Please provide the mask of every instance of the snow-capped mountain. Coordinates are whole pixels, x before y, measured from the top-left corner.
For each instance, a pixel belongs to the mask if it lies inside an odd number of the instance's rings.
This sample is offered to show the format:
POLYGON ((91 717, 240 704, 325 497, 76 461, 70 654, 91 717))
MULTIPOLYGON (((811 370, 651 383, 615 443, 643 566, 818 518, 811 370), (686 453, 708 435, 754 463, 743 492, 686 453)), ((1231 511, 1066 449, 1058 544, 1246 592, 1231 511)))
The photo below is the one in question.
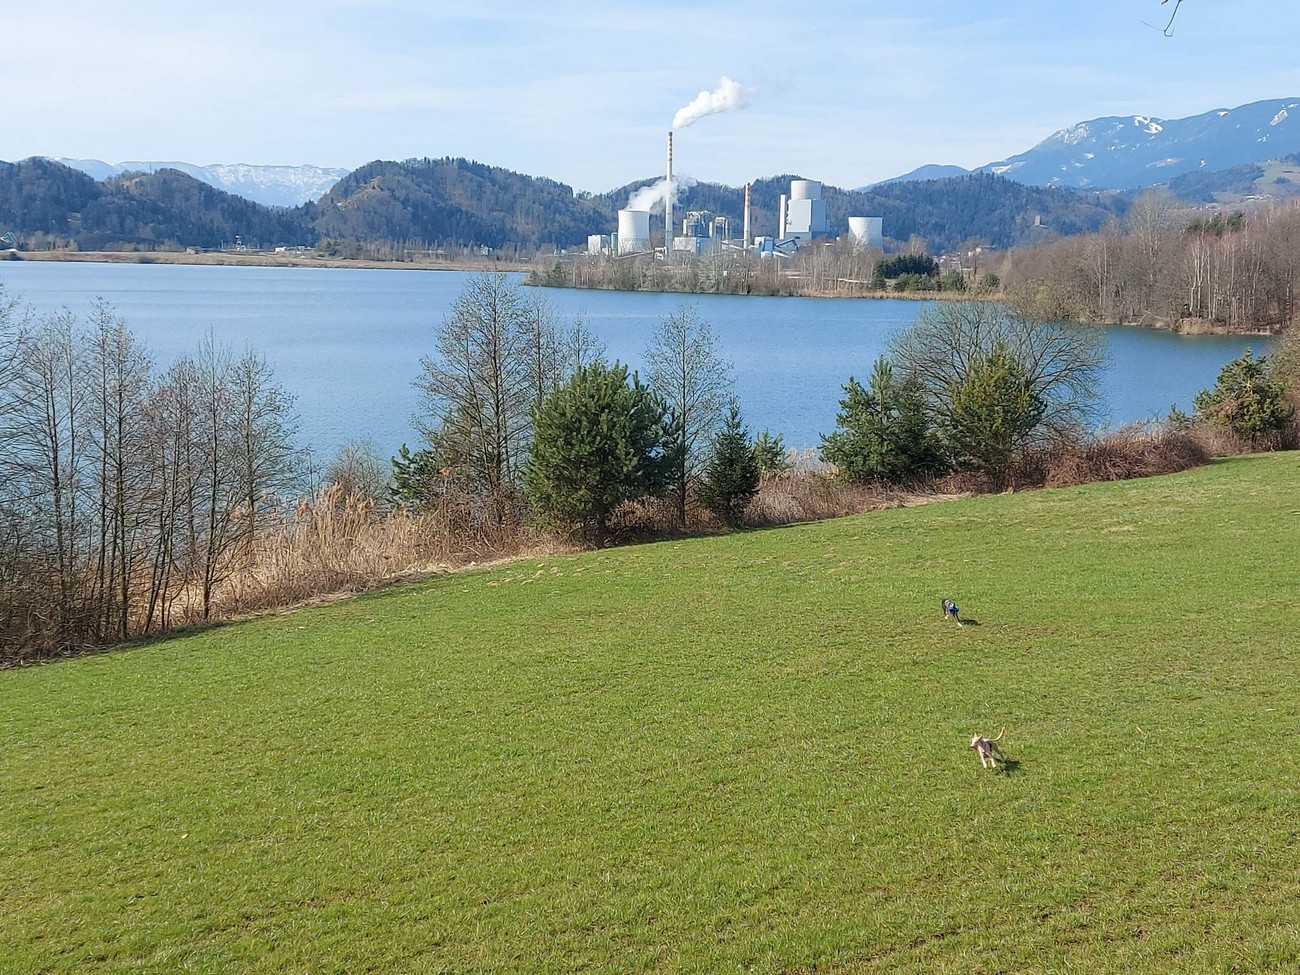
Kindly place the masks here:
POLYGON ((111 164, 96 160, 51 157, 56 161, 86 173, 96 180, 104 180, 125 172, 152 172, 166 168, 176 169, 217 188, 265 205, 291 207, 319 198, 329 191, 350 170, 306 165, 297 166, 234 164, 214 164, 201 166, 183 162, 163 161, 130 161, 111 164))
POLYGON ((1300 98, 1257 101, 1234 109, 1219 109, 1195 116, 1171 120, 1142 116, 1097 118, 1058 131, 1028 151, 977 168, 974 172, 992 172, 1029 185, 1103 189, 1135 189, 1163 183, 1187 172, 1218 170, 1300 152, 1300 98))

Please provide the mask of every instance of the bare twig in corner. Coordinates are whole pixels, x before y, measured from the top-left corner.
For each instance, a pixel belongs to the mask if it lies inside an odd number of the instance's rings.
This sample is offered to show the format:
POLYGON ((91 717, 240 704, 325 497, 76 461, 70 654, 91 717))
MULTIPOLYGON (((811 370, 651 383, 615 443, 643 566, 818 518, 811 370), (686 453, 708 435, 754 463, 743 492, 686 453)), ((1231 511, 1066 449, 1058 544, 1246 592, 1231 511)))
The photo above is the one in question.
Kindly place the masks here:
MULTIPOLYGON (((1183 0, 1174 0, 1175 5, 1170 14, 1169 20, 1163 29, 1157 27, 1165 37, 1169 37, 1173 35, 1173 26, 1180 6, 1183 0)), ((1169 0, 1161 0, 1162 5, 1168 4, 1169 0)))

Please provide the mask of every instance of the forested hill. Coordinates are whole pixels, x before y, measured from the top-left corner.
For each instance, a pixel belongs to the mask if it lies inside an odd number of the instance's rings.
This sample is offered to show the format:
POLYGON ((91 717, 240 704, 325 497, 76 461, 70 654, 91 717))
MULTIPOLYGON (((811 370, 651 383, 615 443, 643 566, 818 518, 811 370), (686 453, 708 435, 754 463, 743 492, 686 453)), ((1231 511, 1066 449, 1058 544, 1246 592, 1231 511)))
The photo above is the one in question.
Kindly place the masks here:
POLYGON ((225 193, 178 171, 164 169, 151 174, 126 174, 101 182, 62 164, 37 157, 0 168, 0 232, 12 231, 29 245, 39 245, 43 240, 91 250, 123 245, 219 247, 233 243, 237 235, 250 246, 314 243, 315 236, 298 211, 274 209, 225 193))
POLYGON ((846 225, 849 214, 883 216, 885 235, 904 242, 915 236, 925 240, 934 254, 954 247, 974 237, 1000 248, 1038 243, 1045 236, 1067 236, 1099 230, 1113 217, 1124 215, 1131 199, 1125 195, 1023 185, 993 174, 975 174, 952 178, 880 185, 864 192, 827 190, 827 213, 832 226, 846 225))
POLYGON ((531 248, 548 243, 564 247, 585 242, 588 235, 609 231, 614 216, 575 194, 569 186, 547 178, 533 177, 463 159, 423 159, 398 162, 374 161, 350 173, 319 201, 304 208, 315 230, 323 238, 410 240, 486 245, 496 248, 515 243, 531 248))
MULTIPOLYGON (((292 209, 270 208, 227 193, 176 170, 125 174, 101 181, 52 160, 36 158, 0 167, 0 233, 12 231, 26 247, 68 243, 87 250, 126 245, 220 247, 240 238, 247 246, 315 245, 324 240, 390 241, 534 248, 583 246, 588 235, 614 231, 617 210, 625 206, 632 192, 655 181, 646 179, 599 195, 577 194, 566 184, 457 158, 374 161, 345 176, 322 200, 292 209)), ((849 215, 883 216, 886 236, 900 242, 920 237, 935 254, 976 237, 999 248, 1034 242, 1042 237, 1095 231, 1128 206, 1125 196, 1023 185, 995 175, 981 174, 948 179, 880 185, 867 191, 824 189, 831 235, 845 234, 849 215)), ((743 189, 701 182, 684 191, 677 210, 698 209, 729 217, 736 237, 742 232, 743 189)), ((778 199, 794 177, 789 174, 759 179, 752 184, 752 235, 776 234, 778 199)))

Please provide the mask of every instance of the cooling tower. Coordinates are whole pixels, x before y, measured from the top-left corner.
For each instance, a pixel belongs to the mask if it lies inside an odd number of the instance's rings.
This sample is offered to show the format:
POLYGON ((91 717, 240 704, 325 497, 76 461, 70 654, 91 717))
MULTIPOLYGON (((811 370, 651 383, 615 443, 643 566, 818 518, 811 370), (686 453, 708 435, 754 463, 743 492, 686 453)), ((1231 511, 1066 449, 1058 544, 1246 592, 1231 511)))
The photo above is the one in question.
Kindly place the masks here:
POLYGON ((649 250, 650 228, 650 211, 622 209, 618 211, 617 217, 618 225, 618 251, 619 255, 642 252, 649 250))
POLYGON ((850 216, 848 220, 849 231, 858 246, 883 247, 883 217, 850 216))

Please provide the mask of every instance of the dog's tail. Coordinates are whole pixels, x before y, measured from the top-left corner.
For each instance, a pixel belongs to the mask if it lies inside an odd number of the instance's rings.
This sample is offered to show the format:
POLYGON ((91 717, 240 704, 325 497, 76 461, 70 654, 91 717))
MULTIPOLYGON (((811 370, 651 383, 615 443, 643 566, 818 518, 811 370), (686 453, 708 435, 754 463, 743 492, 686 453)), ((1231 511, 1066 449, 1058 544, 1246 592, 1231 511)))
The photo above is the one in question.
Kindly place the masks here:
POLYGON ((1005 731, 1005 726, 1000 731, 998 736, 988 740, 993 741, 998 741, 1002 738, 1005 731))

